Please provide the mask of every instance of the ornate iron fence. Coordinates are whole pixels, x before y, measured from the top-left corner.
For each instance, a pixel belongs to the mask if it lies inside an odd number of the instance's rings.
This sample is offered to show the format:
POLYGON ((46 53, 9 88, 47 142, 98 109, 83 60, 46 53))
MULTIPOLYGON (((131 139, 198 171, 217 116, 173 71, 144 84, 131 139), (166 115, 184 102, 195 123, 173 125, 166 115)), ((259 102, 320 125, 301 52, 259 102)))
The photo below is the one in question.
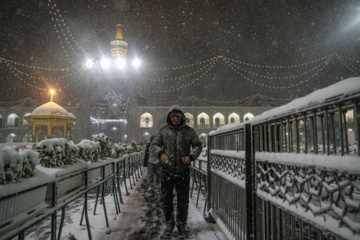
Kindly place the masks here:
POLYGON ((359 106, 360 98, 360 78, 354 78, 313 93, 303 98, 266 112, 250 121, 240 124, 224 126, 209 134, 208 184, 209 188, 208 210, 232 239, 360 239, 360 158, 359 152, 360 118, 359 106))

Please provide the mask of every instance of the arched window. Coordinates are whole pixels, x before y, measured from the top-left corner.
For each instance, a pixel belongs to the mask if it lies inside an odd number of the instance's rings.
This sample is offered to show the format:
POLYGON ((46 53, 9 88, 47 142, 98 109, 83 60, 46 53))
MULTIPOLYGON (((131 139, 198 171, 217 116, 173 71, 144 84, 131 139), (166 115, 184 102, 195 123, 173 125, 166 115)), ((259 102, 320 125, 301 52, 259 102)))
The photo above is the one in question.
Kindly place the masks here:
POLYGON ((207 143, 207 134, 205 133, 203 133, 199 135, 199 139, 202 144, 203 147, 206 147, 207 143))
POLYGON ((118 132, 118 128, 116 127, 112 127, 110 131, 112 133, 110 134, 115 134, 115 136, 118 132))
POLYGON ((231 113, 228 117, 228 122, 231 123, 240 123, 240 117, 239 115, 235 113, 231 113))
POLYGON ((143 128, 152 128, 153 126, 153 118, 151 114, 149 113, 145 113, 141 115, 140 120, 140 127, 143 128))
POLYGON ((220 113, 216 113, 213 117, 213 121, 214 127, 219 127, 223 125, 225 125, 225 119, 224 115, 220 113))
POLYGON ((191 126, 189 127, 194 127, 194 119, 193 115, 187 112, 184 114, 186 118, 186 125, 191 126))
POLYGON ((220 119, 219 118, 215 118, 215 126, 218 127, 220 126, 220 119))
POLYGON ((17 114, 13 113, 9 115, 7 119, 7 125, 11 127, 18 127, 19 122, 19 118, 17 114))
MULTIPOLYGON (((23 126, 27 126, 28 125, 28 121, 24 118, 23 119, 23 123, 22 124, 23 126)), ((26 113, 24 116, 24 117, 30 115, 30 113, 26 113)))
POLYGON ((16 134, 15 133, 11 133, 7 135, 6 138, 6 142, 18 142, 19 141, 16 134))
POLYGON ((202 128, 206 128, 210 127, 210 122, 209 115, 207 115, 207 114, 203 112, 201 113, 197 116, 197 121, 198 127, 202 128))
POLYGON ((205 119, 204 118, 200 118, 200 127, 205 127, 205 119))
POLYGON ((245 122, 246 121, 251 120, 255 117, 254 116, 252 113, 248 113, 246 114, 245 114, 243 118, 245 122))

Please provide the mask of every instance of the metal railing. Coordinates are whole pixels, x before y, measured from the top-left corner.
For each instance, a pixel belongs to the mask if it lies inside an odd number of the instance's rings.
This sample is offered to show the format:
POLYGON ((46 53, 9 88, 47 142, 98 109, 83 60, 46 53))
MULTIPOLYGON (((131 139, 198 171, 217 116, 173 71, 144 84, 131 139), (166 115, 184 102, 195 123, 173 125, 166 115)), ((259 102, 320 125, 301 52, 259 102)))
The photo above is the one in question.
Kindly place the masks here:
POLYGON ((360 92, 342 94, 339 88, 338 95, 329 97, 319 104, 309 104, 303 107, 291 108, 291 104, 269 111, 250 121, 234 126, 220 128, 209 135, 208 162, 208 210, 213 218, 219 223, 230 238, 235 239, 360 239, 360 156, 359 152, 360 118, 359 106, 360 100, 360 92))
MULTIPOLYGON (((88 238, 92 239, 90 227, 90 222, 88 216, 88 192, 97 187, 96 204, 95 202, 94 215, 96 210, 97 200, 100 194, 101 188, 101 199, 104 210, 106 225, 109 228, 105 199, 105 193, 106 185, 110 182, 111 188, 111 192, 113 196, 115 205, 116 213, 120 213, 120 203, 122 203, 122 196, 119 185, 124 184, 127 196, 129 194, 126 180, 127 178, 131 189, 140 178, 142 174, 145 170, 142 166, 141 162, 142 152, 128 155, 120 159, 113 159, 103 165, 93 168, 80 170, 66 175, 44 184, 7 196, 0 198, 0 202, 7 199, 12 198, 27 192, 31 192, 42 187, 46 186, 51 196, 45 200, 49 203, 49 207, 39 213, 34 217, 29 218, 24 221, 12 223, 12 227, 1 236, 0 239, 10 239, 16 236, 20 239, 24 239, 27 230, 37 224, 51 216, 51 233, 50 238, 53 240, 60 239, 62 231, 65 215, 65 206, 84 195, 84 205, 80 225, 81 225, 85 216, 86 227, 87 225, 88 238), (58 197, 58 187, 60 183, 69 179, 81 176, 82 182, 79 187, 75 188, 64 196, 58 197), (95 183, 89 185, 88 172, 96 170, 100 171, 101 178, 95 183), (56 224, 57 212, 61 210, 61 217, 59 230, 56 224)), ((6 229, 6 226, 0 226, 0 228, 6 229)))
POLYGON ((205 214, 207 201, 207 190, 208 192, 207 185, 207 180, 208 182, 207 175, 207 161, 208 160, 200 158, 192 162, 190 170, 191 182, 190 196, 193 197, 194 189, 197 193, 196 198, 196 207, 198 207, 200 197, 200 193, 201 194, 206 197, 204 205, 203 214, 205 214))

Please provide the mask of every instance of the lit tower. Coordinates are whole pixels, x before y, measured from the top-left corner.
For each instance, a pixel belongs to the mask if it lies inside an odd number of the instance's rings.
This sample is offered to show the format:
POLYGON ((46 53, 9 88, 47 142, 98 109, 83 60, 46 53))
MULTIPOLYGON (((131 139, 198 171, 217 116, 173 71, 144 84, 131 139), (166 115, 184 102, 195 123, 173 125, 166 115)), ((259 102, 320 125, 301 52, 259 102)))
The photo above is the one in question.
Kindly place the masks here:
POLYGON ((122 24, 117 24, 116 29, 116 39, 110 42, 111 46, 111 53, 114 59, 115 58, 121 57, 125 58, 127 53, 128 46, 128 42, 127 42, 123 39, 122 24))

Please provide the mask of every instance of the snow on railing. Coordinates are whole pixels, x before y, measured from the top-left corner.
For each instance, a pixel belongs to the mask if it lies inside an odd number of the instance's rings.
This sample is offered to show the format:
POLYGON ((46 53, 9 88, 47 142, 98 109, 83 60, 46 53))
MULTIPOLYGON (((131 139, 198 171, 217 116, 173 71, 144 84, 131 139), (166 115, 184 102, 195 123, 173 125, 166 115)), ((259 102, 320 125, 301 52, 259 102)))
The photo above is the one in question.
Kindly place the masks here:
MULTIPOLYGON (((209 208, 222 223, 232 230, 235 238, 242 234, 262 236, 272 236, 276 239, 286 238, 289 233, 294 239, 297 232, 304 233, 308 231, 304 226, 308 226, 316 237, 326 234, 330 237, 349 239, 360 239, 360 156, 359 152, 360 122, 360 78, 350 78, 323 89, 318 90, 302 98, 297 99, 287 104, 265 112, 251 120, 240 124, 229 124, 221 127, 209 134, 210 169, 207 170, 210 177, 209 208), (255 231, 251 233, 246 231, 246 225, 231 225, 232 221, 237 221, 231 213, 233 210, 228 203, 220 201, 217 195, 224 193, 223 188, 236 189, 243 197, 237 198, 229 191, 226 198, 231 202, 239 200, 242 207, 255 199, 254 216, 256 216, 255 231), (247 187, 252 187, 256 196, 243 192, 247 187), (247 178, 251 171, 255 173, 254 178, 247 178), (246 127, 250 127, 250 133, 246 133, 246 127)), ((241 218, 249 217, 244 213, 239 213, 241 218)))

